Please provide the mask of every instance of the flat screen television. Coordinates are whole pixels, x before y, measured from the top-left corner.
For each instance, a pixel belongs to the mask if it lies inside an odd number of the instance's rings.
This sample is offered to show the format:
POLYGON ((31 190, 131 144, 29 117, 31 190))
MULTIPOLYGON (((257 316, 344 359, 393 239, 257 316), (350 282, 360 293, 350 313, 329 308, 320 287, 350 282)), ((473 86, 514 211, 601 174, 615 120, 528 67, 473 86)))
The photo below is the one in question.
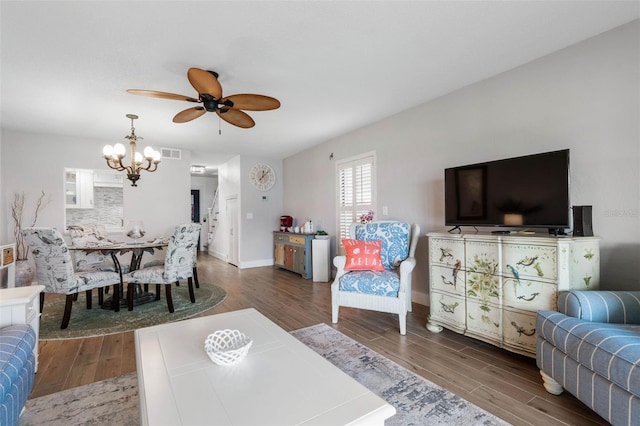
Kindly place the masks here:
POLYGON ((570 190, 569 149, 557 151, 449 168, 445 169, 445 225, 450 226, 493 226, 527 228, 549 228, 550 232, 562 234, 564 229, 569 227, 570 209, 570 190))

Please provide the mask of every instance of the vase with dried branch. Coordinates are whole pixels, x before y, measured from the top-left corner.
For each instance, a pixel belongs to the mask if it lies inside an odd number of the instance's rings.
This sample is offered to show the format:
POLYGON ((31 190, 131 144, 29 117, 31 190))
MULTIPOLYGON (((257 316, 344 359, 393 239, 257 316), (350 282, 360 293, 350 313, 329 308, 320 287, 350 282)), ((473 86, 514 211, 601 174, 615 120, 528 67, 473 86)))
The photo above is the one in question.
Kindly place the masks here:
MULTIPOLYGON (((24 221, 25 203, 26 196, 24 192, 16 192, 11 206, 12 217, 14 221, 14 235, 16 243, 15 285, 18 287, 31 285, 34 278, 35 272, 28 259, 29 250, 22 234, 24 221)), ((25 223, 30 223, 31 227, 35 226, 40 212, 48 202, 45 198, 45 192, 41 191, 39 198, 37 199, 34 213, 32 221, 25 223)))
MULTIPOLYGON (((25 201, 26 197, 24 192, 16 192, 11 207, 12 217, 14 221, 14 235, 16 243, 16 250, 17 260, 28 260, 28 248, 22 234, 24 217, 25 201)), ((45 200, 45 192, 43 190, 37 200, 33 218, 30 227, 35 226, 41 209, 44 208, 47 203, 45 200)))

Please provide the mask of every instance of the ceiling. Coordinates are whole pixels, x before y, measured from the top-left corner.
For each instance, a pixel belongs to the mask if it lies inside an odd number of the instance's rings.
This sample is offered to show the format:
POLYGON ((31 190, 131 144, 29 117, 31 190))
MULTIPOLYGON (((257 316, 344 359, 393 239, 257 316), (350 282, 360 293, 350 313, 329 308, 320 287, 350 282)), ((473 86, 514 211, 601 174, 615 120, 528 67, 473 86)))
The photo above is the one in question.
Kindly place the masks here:
POLYGON ((237 154, 279 159, 525 63, 640 17, 640 2, 636 1, 283 1, 187 1, 164 2, 88 1, 2 1, 0 5, 1 31, 1 128, 49 134, 79 136, 117 142, 130 130, 126 113, 137 114, 136 131, 150 145, 191 150, 193 164, 206 165, 213 169, 237 154), (155 90, 198 97, 185 76, 190 66, 217 71, 225 95, 250 92, 278 98, 283 106, 274 111, 248 112, 257 124, 249 130, 229 125, 212 112, 185 124, 172 123, 173 116, 193 103, 131 95, 125 91, 130 88, 155 90))

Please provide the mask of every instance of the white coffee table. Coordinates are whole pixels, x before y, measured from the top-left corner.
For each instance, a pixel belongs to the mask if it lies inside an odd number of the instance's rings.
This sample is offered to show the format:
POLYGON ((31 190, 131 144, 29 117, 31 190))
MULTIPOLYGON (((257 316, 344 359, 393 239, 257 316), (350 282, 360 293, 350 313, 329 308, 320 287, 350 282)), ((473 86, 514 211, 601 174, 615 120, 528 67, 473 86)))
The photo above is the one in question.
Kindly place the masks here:
POLYGON ((136 358, 139 390, 141 425, 383 425, 385 420, 396 413, 394 408, 254 309, 247 309, 135 330, 136 358), (245 359, 235 366, 219 366, 211 362, 204 350, 204 341, 209 334, 220 329, 238 329, 253 339, 253 345, 245 359))

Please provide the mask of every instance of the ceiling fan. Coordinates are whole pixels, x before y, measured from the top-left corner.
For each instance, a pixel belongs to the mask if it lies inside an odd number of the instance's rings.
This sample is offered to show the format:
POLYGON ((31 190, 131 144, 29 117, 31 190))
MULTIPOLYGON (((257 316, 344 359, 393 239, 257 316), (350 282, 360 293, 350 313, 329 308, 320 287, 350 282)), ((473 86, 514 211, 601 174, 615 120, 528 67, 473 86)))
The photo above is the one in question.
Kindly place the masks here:
POLYGON ((197 98, 176 94, 157 91, 134 89, 128 89, 127 93, 166 99, 187 101, 202 104, 202 106, 191 107, 180 112, 174 116, 173 123, 185 123, 201 116, 207 112, 215 112, 220 118, 233 125, 243 128, 252 128, 255 124, 254 120, 242 110, 259 111, 278 109, 281 103, 276 99, 268 96, 254 94, 238 94, 225 97, 222 96, 222 88, 218 80, 218 72, 193 68, 189 68, 187 75, 189 81, 198 94, 197 98))

